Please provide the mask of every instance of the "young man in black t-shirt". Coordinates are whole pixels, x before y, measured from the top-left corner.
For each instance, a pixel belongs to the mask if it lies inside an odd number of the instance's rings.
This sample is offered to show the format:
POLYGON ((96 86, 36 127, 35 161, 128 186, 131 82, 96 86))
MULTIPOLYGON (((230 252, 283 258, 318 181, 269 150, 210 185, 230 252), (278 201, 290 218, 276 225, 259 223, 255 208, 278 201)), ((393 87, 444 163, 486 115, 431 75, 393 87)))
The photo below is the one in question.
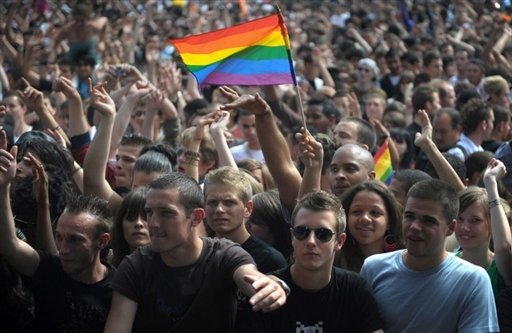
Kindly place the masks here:
MULTIPOLYGON (((28 244, 18 239, 15 232, 14 219, 10 205, 10 186, 16 175, 16 162, 17 148, 13 147, 10 152, 0 148, 0 255, 24 277, 28 287, 33 292, 35 308, 35 326, 38 332, 103 332, 111 300, 110 282, 114 274, 114 267, 100 261, 100 252, 108 245, 110 238, 109 229, 111 214, 106 202, 92 196, 80 196, 69 200, 65 209, 57 221, 55 233, 55 238, 58 257, 42 251, 37 251, 28 244)), ((43 168, 40 164, 36 168, 43 168)))
POLYGON ((238 244, 251 255, 260 271, 266 273, 273 271, 286 266, 287 262, 283 255, 278 251, 266 243, 249 234, 245 224, 253 211, 251 182, 247 178, 251 176, 240 170, 230 167, 221 167, 208 173, 205 178, 204 189, 206 222, 211 229, 215 232, 215 236, 219 238, 226 238, 238 244))
POLYGON ((191 178, 181 173, 171 173, 150 183, 146 201, 147 221, 152 243, 149 247, 140 248, 121 263, 113 283, 113 299, 105 330, 107 332, 229 332, 233 330, 237 287, 241 289, 246 295, 251 296, 250 303, 255 311, 263 310, 268 311, 276 309, 286 301, 285 289, 278 282, 264 275, 257 270, 251 257, 235 243, 227 240, 212 239, 199 237, 198 228, 204 217, 202 188, 191 178))
POLYGON ((345 214, 338 198, 326 192, 319 191, 306 194, 297 204, 292 214, 292 239, 294 263, 288 267, 272 273, 289 285, 291 292, 285 305, 272 313, 256 314, 252 316, 250 332, 382 332, 383 324, 370 286, 362 277, 355 273, 338 268, 333 268, 334 254, 341 249, 346 238, 345 229, 345 214))

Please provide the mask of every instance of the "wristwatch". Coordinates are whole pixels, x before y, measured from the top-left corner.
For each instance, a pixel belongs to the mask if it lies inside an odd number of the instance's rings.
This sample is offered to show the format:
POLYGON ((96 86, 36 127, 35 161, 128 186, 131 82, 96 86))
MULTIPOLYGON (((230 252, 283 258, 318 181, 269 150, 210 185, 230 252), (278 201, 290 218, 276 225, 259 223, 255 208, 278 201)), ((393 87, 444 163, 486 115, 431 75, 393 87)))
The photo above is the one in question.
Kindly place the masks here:
POLYGON ((275 280, 283 289, 284 290, 287 297, 290 295, 291 291, 291 290, 287 283, 281 279, 277 279, 279 278, 275 279, 275 280))

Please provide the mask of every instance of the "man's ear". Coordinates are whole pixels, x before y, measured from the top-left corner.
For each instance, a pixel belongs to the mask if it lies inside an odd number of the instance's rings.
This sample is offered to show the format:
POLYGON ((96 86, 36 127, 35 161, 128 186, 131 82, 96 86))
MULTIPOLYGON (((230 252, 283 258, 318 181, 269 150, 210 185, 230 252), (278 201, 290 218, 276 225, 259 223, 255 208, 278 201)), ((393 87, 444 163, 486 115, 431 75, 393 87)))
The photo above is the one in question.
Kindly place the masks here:
POLYGON ((453 233, 457 222, 456 219, 453 219, 448 225, 448 229, 446 235, 447 236, 449 236, 453 233))
POLYGON ((190 216, 191 220, 192 226, 195 227, 201 224, 203 221, 205 217, 205 212, 203 208, 195 208, 191 214, 190 216))
POLYGON ((100 236, 99 241, 99 246, 101 250, 102 250, 108 246, 110 242, 111 238, 111 237, 110 233, 104 233, 100 236))
POLYGON ((370 180, 374 180, 376 175, 376 172, 374 171, 369 171, 368 174, 368 179, 370 180))
POLYGON ((336 240, 335 251, 340 251, 344 244, 346 240, 346 233, 341 233, 336 236, 336 240))
POLYGON ((244 219, 246 220, 251 216, 253 209, 253 201, 249 199, 245 205, 244 214, 244 219))

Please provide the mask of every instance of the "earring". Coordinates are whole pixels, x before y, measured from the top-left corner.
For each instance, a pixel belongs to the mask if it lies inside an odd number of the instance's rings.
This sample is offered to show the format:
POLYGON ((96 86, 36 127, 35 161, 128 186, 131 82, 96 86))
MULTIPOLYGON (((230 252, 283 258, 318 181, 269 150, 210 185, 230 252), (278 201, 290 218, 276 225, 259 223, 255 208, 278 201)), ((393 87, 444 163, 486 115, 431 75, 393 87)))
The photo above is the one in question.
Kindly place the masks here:
POLYGON ((399 249, 399 247, 394 236, 391 234, 387 234, 384 238, 384 244, 383 248, 384 252, 390 252, 395 251, 399 249))

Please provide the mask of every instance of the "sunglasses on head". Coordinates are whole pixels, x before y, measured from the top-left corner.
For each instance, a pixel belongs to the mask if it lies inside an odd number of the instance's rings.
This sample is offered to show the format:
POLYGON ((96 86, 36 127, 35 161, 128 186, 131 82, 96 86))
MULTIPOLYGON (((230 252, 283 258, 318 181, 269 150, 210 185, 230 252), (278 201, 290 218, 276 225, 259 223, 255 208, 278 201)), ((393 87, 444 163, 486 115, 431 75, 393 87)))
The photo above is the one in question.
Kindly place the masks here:
POLYGON ((294 236, 297 240, 304 240, 309 237, 311 231, 313 231, 317 239, 324 243, 329 242, 336 233, 331 230, 327 228, 321 228, 311 229, 305 226, 297 226, 291 229, 294 236))

